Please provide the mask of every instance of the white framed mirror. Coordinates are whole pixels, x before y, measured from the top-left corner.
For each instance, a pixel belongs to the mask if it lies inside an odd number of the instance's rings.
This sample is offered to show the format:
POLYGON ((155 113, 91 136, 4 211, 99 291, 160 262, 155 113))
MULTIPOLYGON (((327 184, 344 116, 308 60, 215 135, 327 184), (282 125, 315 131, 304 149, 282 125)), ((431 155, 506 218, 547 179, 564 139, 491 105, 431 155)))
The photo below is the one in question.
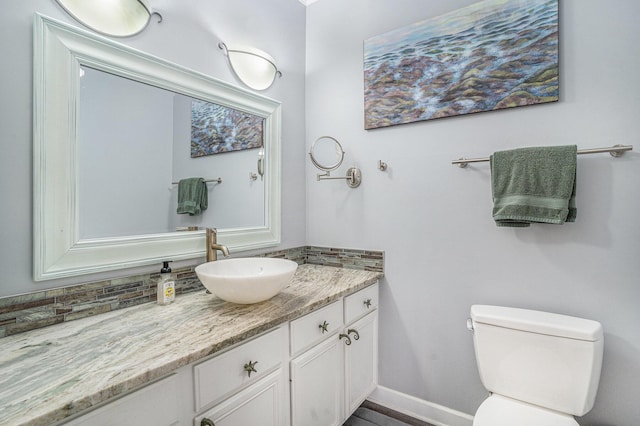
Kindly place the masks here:
MULTIPOLYGON (((232 252, 274 246, 280 243, 280 153, 281 107, 279 102, 125 46, 97 34, 62 23, 41 15, 36 15, 34 26, 34 277, 36 281, 86 274, 158 263, 163 260, 180 260, 201 257, 205 254, 205 227, 219 228, 219 242, 228 246, 232 252), (119 78, 166 91, 188 108, 192 100, 208 102, 263 118, 263 145, 258 149, 247 149, 253 170, 244 170, 242 185, 258 188, 259 202, 248 200, 238 207, 238 199, 242 199, 231 185, 234 179, 222 176, 224 168, 238 169, 237 163, 229 164, 236 154, 226 153, 209 157, 219 157, 220 165, 209 165, 206 160, 194 159, 192 164, 198 164, 193 173, 212 180, 222 177, 222 184, 210 183, 210 203, 236 219, 240 216, 242 206, 259 211, 258 218, 220 226, 215 220, 223 221, 221 212, 189 222, 186 218, 170 221, 168 227, 187 228, 179 225, 199 226, 201 230, 182 232, 161 229, 142 232, 115 230, 102 234, 112 216, 106 215, 101 219, 98 208, 92 219, 87 219, 87 206, 96 206, 98 193, 111 194, 119 192, 117 188, 106 187, 123 166, 115 163, 118 156, 111 157, 101 165, 114 163, 114 173, 108 176, 109 166, 102 172, 103 180, 92 187, 87 185, 86 164, 86 135, 101 135, 109 143, 103 132, 87 132, 85 122, 88 113, 81 108, 86 104, 86 95, 80 75, 88 71, 108 74, 110 78, 119 78), (263 171, 262 179, 248 179, 256 171, 263 171), (89 224, 97 231, 85 232, 89 224)), ((187 177, 162 169, 166 177, 153 179, 161 187, 153 190, 175 198, 176 180, 187 177)), ((127 209, 126 204, 114 210, 126 212, 132 220, 137 213, 146 220, 150 219, 149 213, 142 210, 142 206, 155 203, 137 203, 127 209)), ((141 180, 136 179, 137 190, 146 195, 150 191, 141 180)), ((175 206, 157 209, 164 215, 175 214, 175 206)), ((145 161, 158 168, 170 168, 157 161, 145 161)), ((173 138, 187 145, 191 144, 188 138, 178 138, 172 133, 173 138)), ((157 150, 177 151, 175 144, 157 150)), ((168 161, 184 164, 186 159, 168 161)), ((132 163, 141 164, 146 162, 134 159, 132 163)))

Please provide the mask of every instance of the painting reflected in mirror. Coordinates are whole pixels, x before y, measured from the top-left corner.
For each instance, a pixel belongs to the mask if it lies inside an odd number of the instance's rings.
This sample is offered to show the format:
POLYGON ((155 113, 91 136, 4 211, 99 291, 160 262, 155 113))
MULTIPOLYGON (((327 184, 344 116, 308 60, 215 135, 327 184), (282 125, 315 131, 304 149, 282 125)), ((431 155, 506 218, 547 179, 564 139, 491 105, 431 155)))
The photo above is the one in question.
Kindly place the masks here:
POLYGON ((263 146, 263 118, 255 115, 83 66, 80 73, 80 101, 78 129, 80 238, 87 239, 170 232, 214 223, 217 228, 255 227, 264 225, 264 181, 250 179, 250 173, 257 173, 259 149, 263 146), (191 177, 201 177, 207 180, 209 206, 200 216, 177 215, 178 181, 191 177))
POLYGON ((191 158, 250 149, 263 147, 263 136, 264 118, 210 102, 193 99, 191 103, 191 158))

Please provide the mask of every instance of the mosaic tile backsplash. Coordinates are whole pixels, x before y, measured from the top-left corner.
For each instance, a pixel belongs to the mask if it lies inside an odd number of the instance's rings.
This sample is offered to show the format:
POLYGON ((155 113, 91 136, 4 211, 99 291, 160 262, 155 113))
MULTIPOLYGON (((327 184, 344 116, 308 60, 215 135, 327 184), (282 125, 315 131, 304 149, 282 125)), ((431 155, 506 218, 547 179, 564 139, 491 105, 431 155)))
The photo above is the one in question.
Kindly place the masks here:
MULTIPOLYGON (((156 302, 156 290, 159 273, 150 273, 110 280, 94 282, 10 297, 0 298, 0 338, 39 328, 113 311, 140 304, 156 302)), ((293 260, 300 264, 314 264, 380 272, 384 272, 384 252, 380 251, 361 250, 306 246, 279 251, 266 253, 259 256, 287 258, 293 260)), ((204 289, 194 271, 196 265, 183 268, 174 268, 176 294, 179 295, 204 289)))

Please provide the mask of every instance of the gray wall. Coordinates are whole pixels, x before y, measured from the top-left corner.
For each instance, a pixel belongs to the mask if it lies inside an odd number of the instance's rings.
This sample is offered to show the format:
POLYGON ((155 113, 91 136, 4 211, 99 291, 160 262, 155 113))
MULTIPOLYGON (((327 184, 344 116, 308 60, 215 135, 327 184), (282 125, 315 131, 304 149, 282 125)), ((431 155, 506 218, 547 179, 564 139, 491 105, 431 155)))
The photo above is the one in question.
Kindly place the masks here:
MULTIPOLYGON (((117 40, 132 47, 231 83, 236 83, 223 55, 217 47, 219 41, 235 44, 252 45, 270 53, 276 60, 284 75, 269 89, 261 93, 282 102, 283 125, 282 132, 282 249, 305 244, 305 209, 304 166, 304 91, 305 7, 295 0, 237 0, 233 1, 153 0, 153 8, 163 13, 163 23, 152 22, 146 30, 137 36, 117 40)), ((0 52, 3 65, 0 70, 0 140, 3 149, 0 158, 0 188, 4 204, 0 212, 0 266, 4 274, 0 284, 0 297, 142 272, 155 271, 159 266, 60 280, 35 283, 32 278, 32 96, 33 14, 37 12, 78 26, 53 0, 3 1, 0 17, 0 52)))
POLYGON ((640 418, 637 396, 640 380, 640 261, 640 142, 640 86, 637 79, 640 74, 640 4, 635 0, 560 0, 561 101, 557 103, 438 120, 368 131, 363 131, 363 39, 469 5, 473 0, 428 1, 418 0, 322 0, 307 7, 307 147, 319 136, 327 134, 339 138, 348 154, 340 173, 353 164, 362 168, 363 184, 353 191, 340 181, 315 181, 315 170, 307 160, 307 240, 309 244, 379 249, 386 251, 386 275, 381 287, 380 348, 380 385, 471 414, 486 396, 476 371, 471 334, 466 331, 465 322, 472 304, 496 304, 545 310, 600 320, 605 330, 605 358, 599 395, 594 410, 580 421, 582 425, 637 425, 640 418), (526 229, 497 229, 492 220, 488 164, 478 164, 463 170, 449 163, 460 157, 484 157, 496 150, 526 146, 573 144, 583 148, 635 143, 635 151, 617 160, 605 154, 578 157, 578 222, 561 226, 539 225, 526 229), (377 160, 388 162, 387 172, 377 171, 377 160))

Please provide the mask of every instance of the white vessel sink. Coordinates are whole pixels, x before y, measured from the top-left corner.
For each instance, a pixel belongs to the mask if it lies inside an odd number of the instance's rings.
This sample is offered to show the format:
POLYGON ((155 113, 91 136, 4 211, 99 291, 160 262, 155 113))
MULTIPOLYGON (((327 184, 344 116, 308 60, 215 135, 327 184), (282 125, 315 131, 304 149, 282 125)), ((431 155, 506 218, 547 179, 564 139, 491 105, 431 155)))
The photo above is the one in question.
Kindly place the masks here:
POLYGON ((299 264, 291 260, 276 258, 257 258, 247 258, 225 259, 204 263, 196 267, 195 271, 199 279, 208 290, 216 296, 226 301, 241 304, 249 304, 261 302, 271 298, 281 291, 293 276, 299 264))

